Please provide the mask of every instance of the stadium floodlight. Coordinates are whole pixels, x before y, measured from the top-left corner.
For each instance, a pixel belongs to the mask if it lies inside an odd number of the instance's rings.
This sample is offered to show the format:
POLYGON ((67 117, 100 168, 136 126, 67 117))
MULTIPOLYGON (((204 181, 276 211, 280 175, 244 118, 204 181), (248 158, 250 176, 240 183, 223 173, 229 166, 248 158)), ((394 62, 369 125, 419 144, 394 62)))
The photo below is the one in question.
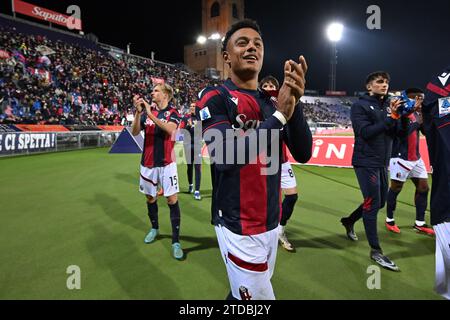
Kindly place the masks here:
POLYGON ((207 42, 207 38, 204 36, 202 35, 197 38, 197 43, 202 44, 202 45, 206 43, 207 42))
POLYGON ((329 90, 332 91, 336 91, 337 73, 337 59, 338 57, 337 44, 342 38, 344 30, 344 26, 340 23, 334 22, 329 25, 327 29, 327 34, 328 38, 332 45, 331 57, 330 62, 330 74, 329 79, 330 77, 329 90))
POLYGON ((212 40, 217 40, 221 39, 221 35, 219 33, 215 33, 213 34, 208 38, 212 40))
POLYGON ((327 29, 327 33, 328 39, 332 42, 338 42, 342 39, 342 35, 344 30, 344 26, 342 24, 338 23, 333 23, 329 25, 327 29))

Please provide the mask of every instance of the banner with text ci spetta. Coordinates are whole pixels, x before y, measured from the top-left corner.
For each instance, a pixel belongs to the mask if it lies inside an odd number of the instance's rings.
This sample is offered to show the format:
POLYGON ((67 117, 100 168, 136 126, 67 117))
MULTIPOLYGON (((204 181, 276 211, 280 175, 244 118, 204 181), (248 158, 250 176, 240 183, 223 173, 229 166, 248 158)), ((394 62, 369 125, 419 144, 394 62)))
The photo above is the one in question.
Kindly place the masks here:
POLYGON ((60 13, 32 4, 19 0, 14 0, 14 12, 30 16, 37 19, 42 20, 64 26, 68 27, 70 23, 70 30, 71 29, 82 30, 82 20, 60 13))
POLYGON ((39 152, 56 150, 56 133, 0 133, 0 155, 6 155, 39 152))

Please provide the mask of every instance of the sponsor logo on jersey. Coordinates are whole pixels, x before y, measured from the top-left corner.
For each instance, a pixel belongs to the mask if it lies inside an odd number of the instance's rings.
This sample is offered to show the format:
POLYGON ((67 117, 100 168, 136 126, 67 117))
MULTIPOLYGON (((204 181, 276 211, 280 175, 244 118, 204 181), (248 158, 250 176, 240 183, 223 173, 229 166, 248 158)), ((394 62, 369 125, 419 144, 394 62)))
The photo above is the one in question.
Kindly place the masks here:
POLYGON ((233 125, 233 129, 238 130, 240 129, 245 131, 251 129, 255 129, 259 128, 260 124, 260 121, 258 120, 248 120, 247 122, 247 116, 244 114, 239 114, 238 116, 237 114, 236 121, 237 125, 233 125))
POLYGON ((237 106, 238 106, 239 100, 237 97, 231 97, 230 100, 237 106))
POLYGON ((450 97, 446 97, 448 98, 443 98, 439 99, 439 117, 441 118, 450 114, 450 97))

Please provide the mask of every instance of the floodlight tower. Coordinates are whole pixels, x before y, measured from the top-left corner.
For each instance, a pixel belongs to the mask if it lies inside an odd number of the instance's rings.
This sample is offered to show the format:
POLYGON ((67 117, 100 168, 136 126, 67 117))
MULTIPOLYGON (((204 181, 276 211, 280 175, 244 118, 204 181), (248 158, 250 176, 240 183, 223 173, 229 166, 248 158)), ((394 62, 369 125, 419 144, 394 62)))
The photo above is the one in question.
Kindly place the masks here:
POLYGON ((337 44, 342 38, 344 27, 341 23, 331 23, 327 29, 327 34, 328 38, 332 45, 331 51, 330 68, 330 74, 329 91, 336 91, 337 71, 337 44))

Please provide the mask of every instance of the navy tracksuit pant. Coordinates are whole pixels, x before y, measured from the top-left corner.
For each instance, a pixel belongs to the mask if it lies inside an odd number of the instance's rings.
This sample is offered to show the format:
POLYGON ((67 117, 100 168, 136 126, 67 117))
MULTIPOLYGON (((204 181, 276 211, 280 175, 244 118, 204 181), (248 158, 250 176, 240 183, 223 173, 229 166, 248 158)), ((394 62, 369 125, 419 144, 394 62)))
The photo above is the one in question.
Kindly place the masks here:
POLYGON ((385 207, 389 185, 387 168, 376 168, 356 167, 354 168, 360 188, 364 198, 364 203, 357 209, 353 212, 349 218, 350 222, 354 223, 360 219, 363 218, 364 225, 368 242, 372 249, 381 250, 377 233, 377 219, 378 211, 385 207))

